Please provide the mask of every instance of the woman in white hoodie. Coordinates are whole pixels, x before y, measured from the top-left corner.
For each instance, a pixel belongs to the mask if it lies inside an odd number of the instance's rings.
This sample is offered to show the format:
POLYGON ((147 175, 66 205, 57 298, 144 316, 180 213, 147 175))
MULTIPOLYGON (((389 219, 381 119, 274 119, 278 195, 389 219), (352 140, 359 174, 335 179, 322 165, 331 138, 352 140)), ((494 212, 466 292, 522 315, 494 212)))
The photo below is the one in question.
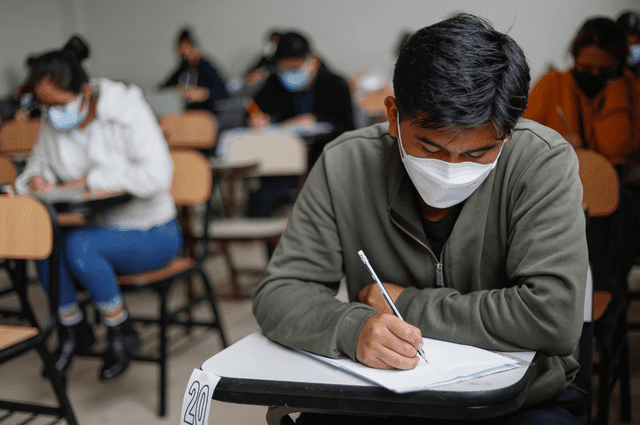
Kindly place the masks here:
MULTIPOLYGON (((39 137, 23 173, 16 180, 16 191, 24 194, 50 191, 55 187, 85 187, 89 189, 124 189, 134 197, 131 201, 90 217, 90 225, 65 232, 61 246, 61 263, 59 316, 61 325, 59 332, 60 344, 55 354, 56 368, 63 374, 69 368, 74 354, 88 349, 96 340, 77 303, 74 279, 89 291, 101 312, 108 327, 109 346, 100 374, 102 380, 113 379, 124 371, 139 345, 139 337, 129 322, 115 274, 147 271, 167 265, 182 247, 182 236, 176 220, 176 208, 170 193, 172 177, 172 163, 165 139, 151 110, 144 100, 139 88, 104 79, 90 81, 74 53, 64 49, 47 53, 36 59, 29 80, 37 100, 44 110, 39 137)), ((47 262, 38 262, 38 273, 44 285, 48 284, 47 262)))

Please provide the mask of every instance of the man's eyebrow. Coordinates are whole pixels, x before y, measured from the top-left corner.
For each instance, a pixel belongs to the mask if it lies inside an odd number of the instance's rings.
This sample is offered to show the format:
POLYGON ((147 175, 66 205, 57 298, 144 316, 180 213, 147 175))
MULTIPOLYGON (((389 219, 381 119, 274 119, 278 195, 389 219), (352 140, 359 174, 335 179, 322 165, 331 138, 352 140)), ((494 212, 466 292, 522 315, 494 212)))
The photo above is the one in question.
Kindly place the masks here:
MULTIPOLYGON (((496 143, 489 145, 484 146, 471 150, 463 152, 466 154, 469 153, 474 153, 486 151, 493 149, 501 143, 501 141, 496 141, 496 143)), ((441 146, 435 143, 427 138, 420 136, 416 136, 417 139, 421 142, 430 145, 439 149, 446 150, 444 146, 441 146)))

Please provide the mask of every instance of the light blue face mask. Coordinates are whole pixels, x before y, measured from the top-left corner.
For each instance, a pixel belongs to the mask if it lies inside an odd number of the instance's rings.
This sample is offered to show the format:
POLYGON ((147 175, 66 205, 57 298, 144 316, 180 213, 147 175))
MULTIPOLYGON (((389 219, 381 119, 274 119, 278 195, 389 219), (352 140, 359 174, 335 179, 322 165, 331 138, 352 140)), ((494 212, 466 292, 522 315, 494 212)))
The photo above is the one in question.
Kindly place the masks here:
POLYGON ((304 70, 300 69, 288 71, 279 71, 278 76, 282 84, 288 91, 293 92, 298 92, 304 90, 308 85, 310 80, 310 76, 304 70))
POLYGON ((629 45, 629 55, 627 59, 627 64, 630 66, 634 66, 640 63, 640 44, 629 45))
POLYGON ((87 102, 84 108, 80 111, 80 106, 83 98, 79 97, 76 100, 67 104, 59 106, 50 106, 47 110, 47 117, 52 126, 58 130, 63 131, 68 131, 78 126, 85 119, 88 114, 88 106, 89 102, 87 102))

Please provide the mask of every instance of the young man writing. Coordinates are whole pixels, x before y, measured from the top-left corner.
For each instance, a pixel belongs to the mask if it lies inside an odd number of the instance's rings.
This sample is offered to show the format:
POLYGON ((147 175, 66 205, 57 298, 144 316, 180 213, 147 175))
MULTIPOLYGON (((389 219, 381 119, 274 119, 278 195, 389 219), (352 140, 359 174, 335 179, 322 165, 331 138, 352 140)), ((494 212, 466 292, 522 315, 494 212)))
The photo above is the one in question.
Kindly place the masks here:
MULTIPOLYGON (((402 50, 394 70, 394 96, 385 99, 389 122, 347 133, 328 145, 310 174, 294 208, 290 224, 272 258, 265 278, 255 293, 254 312, 266 336, 285 345, 332 357, 347 356, 374 368, 415 368, 421 335, 496 350, 533 350, 541 354, 540 368, 524 408, 509 417, 493 419, 491 424, 585 423, 582 392, 570 386, 579 367, 573 353, 580 337, 588 259, 577 160, 571 146, 553 130, 519 118, 526 107, 530 76, 522 49, 508 36, 493 30, 489 24, 471 15, 461 15, 417 31, 402 50), (365 251, 406 322, 394 317, 357 255, 360 249, 365 251), (341 278, 346 277, 349 304, 334 298, 341 278), (549 415, 555 422, 544 422, 549 415)), ((318 418, 302 415, 300 421, 310 423, 318 418)))

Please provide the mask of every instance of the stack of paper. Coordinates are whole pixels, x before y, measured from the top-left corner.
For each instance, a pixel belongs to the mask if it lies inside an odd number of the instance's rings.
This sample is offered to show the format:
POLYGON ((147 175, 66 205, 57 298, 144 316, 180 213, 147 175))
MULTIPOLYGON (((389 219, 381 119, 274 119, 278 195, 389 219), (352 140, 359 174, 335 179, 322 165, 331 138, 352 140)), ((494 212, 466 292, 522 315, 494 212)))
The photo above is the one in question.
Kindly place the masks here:
POLYGON ((478 377, 526 366, 536 353, 531 352, 524 356, 528 361, 471 346, 431 339, 423 337, 424 349, 428 363, 420 359, 417 367, 411 370, 385 370, 375 369, 349 359, 334 359, 299 350, 300 352, 345 371, 351 373, 398 393, 424 390, 439 386, 473 379, 478 377))

